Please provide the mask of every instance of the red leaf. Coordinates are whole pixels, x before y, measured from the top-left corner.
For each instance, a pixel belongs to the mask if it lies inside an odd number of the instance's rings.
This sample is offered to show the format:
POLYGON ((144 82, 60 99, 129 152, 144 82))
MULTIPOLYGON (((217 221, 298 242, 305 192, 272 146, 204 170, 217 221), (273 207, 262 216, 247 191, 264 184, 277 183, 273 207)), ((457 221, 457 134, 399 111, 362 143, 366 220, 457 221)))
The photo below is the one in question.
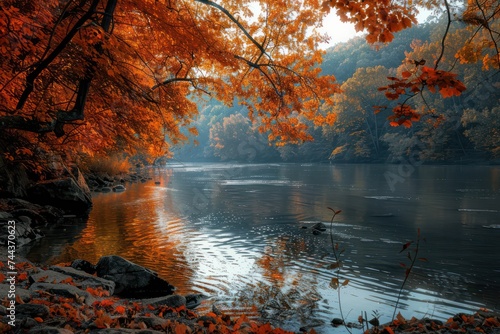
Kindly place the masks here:
POLYGON ((410 241, 404 244, 402 250, 398 253, 400 253, 407 249, 413 242, 414 241, 410 241))
POLYGON ((402 73, 402 77, 405 79, 409 78, 412 74, 411 72, 407 71, 403 71, 402 73))
POLYGON ((395 334, 394 332, 390 327, 386 326, 385 328, 384 326, 384 329, 387 333, 391 334, 395 334))
POLYGON ((120 305, 121 306, 117 306, 115 309, 115 312, 120 314, 124 314, 126 310, 124 306, 120 305))

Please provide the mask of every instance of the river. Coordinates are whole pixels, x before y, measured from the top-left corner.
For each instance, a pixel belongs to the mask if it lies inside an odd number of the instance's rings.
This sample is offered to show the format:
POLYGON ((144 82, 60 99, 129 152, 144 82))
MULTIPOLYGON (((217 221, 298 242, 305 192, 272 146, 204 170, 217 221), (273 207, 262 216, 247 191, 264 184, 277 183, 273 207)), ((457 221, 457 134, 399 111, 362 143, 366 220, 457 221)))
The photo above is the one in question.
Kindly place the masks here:
POLYGON ((202 293, 211 297, 201 304, 201 312, 210 309, 213 304, 230 315, 248 314, 256 318, 261 317, 285 329, 297 331, 302 326, 314 326, 319 333, 342 333, 344 329, 333 329, 330 320, 340 316, 339 301, 346 320, 355 322, 362 311, 370 317, 377 315, 382 323, 391 319, 401 286, 410 261, 406 253, 411 252, 412 258, 420 230, 418 258, 401 293, 398 311, 404 316, 428 317, 444 319, 458 312, 472 312, 482 307, 500 311, 500 168, 491 166, 440 166, 292 164, 169 164, 165 168, 149 170, 154 180, 146 183, 129 184, 123 193, 95 194, 93 211, 83 228, 72 234, 74 226, 67 226, 67 234, 55 229, 31 249, 27 256, 34 261, 62 262, 82 258, 94 263, 103 255, 116 254, 156 271, 177 288, 177 294, 202 293), (331 268, 335 261, 332 249, 332 239, 342 262, 339 274, 331 268), (311 227, 318 222, 326 224, 329 230, 315 235, 311 227), (336 289, 330 286, 334 277, 346 285, 336 289), (329 226, 332 212, 328 207, 342 211, 329 226), (403 253, 402 245, 414 241, 403 253))

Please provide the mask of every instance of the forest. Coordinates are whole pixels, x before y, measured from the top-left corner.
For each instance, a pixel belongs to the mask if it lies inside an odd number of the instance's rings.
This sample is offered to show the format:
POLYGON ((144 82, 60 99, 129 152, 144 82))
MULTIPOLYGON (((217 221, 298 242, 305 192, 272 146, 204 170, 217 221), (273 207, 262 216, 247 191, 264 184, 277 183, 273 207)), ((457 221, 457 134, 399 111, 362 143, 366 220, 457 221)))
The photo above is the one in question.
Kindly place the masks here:
POLYGON ((452 178, 449 170, 425 172, 427 179, 410 177, 416 164, 464 164, 491 165, 500 163, 500 2, 496 0, 301 0, 1 0, 0 9, 0 222, 2 306, 0 333, 37 332, 79 333, 140 332, 153 329, 171 333, 286 333, 290 331, 249 319, 245 313, 258 311, 254 303, 235 320, 212 304, 210 312, 200 317, 191 310, 210 297, 191 287, 204 276, 192 268, 207 268, 206 276, 225 284, 242 277, 252 283, 235 289, 224 286, 223 292, 263 293, 247 298, 252 302, 278 302, 268 294, 270 284, 252 284, 258 270, 285 289, 300 284, 301 278, 309 277, 315 290, 326 277, 328 289, 337 290, 340 317, 335 319, 328 298, 309 290, 288 292, 313 312, 321 302, 328 304, 321 324, 306 323, 307 327, 293 326, 292 330, 316 334, 315 326, 343 326, 350 332, 341 309, 340 291, 351 279, 339 279, 345 268, 337 255, 344 253, 334 241, 333 224, 349 233, 366 232, 369 238, 334 236, 342 241, 360 240, 360 256, 371 244, 391 253, 385 257, 374 247, 362 267, 374 267, 373 259, 381 258, 385 268, 396 267, 385 262, 400 241, 411 265, 404 265, 402 284, 389 283, 386 270, 378 286, 400 286, 390 324, 380 329, 378 312, 371 321, 365 312, 355 316, 364 333, 452 330, 483 332, 500 327, 500 316, 482 308, 473 315, 458 314, 446 323, 395 315, 418 254, 421 229, 414 244, 403 231, 422 223, 435 226, 435 256, 460 257, 451 271, 445 266, 450 260, 436 261, 439 270, 428 276, 431 293, 436 282, 447 288, 457 286, 453 280, 439 280, 457 267, 485 275, 476 288, 481 294, 469 300, 493 300, 498 292, 495 233, 498 229, 498 167, 481 166, 452 178), (363 35, 324 50, 330 36, 323 32, 331 13, 363 35), (28 259, 31 251, 36 257, 67 252, 69 262, 36 265, 28 259), (230 164, 202 164, 197 168, 163 166, 172 161, 244 162, 237 169, 230 164), (381 163, 334 166, 319 164, 249 164, 245 162, 372 162, 381 163), (442 180, 450 181, 447 206, 435 196, 442 180), (393 183, 422 192, 425 196, 398 195, 393 183), (288 256, 304 256, 307 266, 288 265, 288 256), (304 277, 291 272, 289 280, 283 279, 288 268, 303 268, 304 277), (235 275, 223 277, 231 258, 235 275), (418 12, 430 12, 426 22, 417 22, 418 12), (93 257, 78 253, 78 241, 93 257), (477 246, 462 245, 474 236, 477 246), (443 252, 443 234, 451 250, 443 252), (323 262, 333 250, 335 262, 323 262), (465 178, 488 173, 484 180, 465 178), (233 242, 245 242, 248 252, 233 242), (165 280, 179 278, 175 286, 165 280), (375 241, 373 230, 383 234, 375 241))
POLYGON ((498 157, 498 71, 500 62, 498 48, 498 2, 491 1, 463 3, 459 1, 375 2, 353 2, 333 1, 290 4, 284 1, 241 2, 227 1, 221 4, 207 0, 187 2, 94 0, 38 3, 9 0, 3 2, 0 17, 0 131, 1 180, 5 194, 22 194, 29 183, 57 176, 53 163, 76 166, 85 171, 95 162, 112 157, 149 164, 161 157, 174 157, 179 160, 262 161, 364 161, 393 162, 411 155, 424 162, 496 161, 498 157), (325 51, 320 46, 329 38, 319 30, 330 11, 366 34, 325 51), (419 7, 434 13, 427 22, 415 24, 419 7))
MULTIPOLYGON (((417 108, 432 110, 433 115, 420 122, 414 122, 410 128, 392 126, 389 117, 395 102, 390 100, 377 88, 389 85, 389 78, 414 67, 408 60, 432 59, 442 38, 446 16, 430 16, 426 22, 397 33, 389 45, 372 45, 361 36, 327 49, 321 67, 322 73, 335 76, 343 93, 336 95, 331 111, 335 118, 335 123, 316 126, 311 122, 310 126, 314 141, 276 147, 246 116, 249 110, 235 101, 231 108, 212 100, 197 100, 200 112, 194 124, 198 130, 197 143, 192 142, 175 148, 174 158, 183 161, 249 161, 264 162, 268 161, 303 162, 361 162, 394 163, 410 157, 424 163, 496 163, 500 157, 499 141, 500 113, 499 107, 500 85, 497 68, 484 66, 483 62, 467 63, 456 57, 457 49, 450 45, 443 56, 442 66, 453 70, 468 89, 461 94, 444 100, 439 94, 427 94, 417 104, 417 108), (384 110, 377 113, 377 107, 382 105, 384 110)), ((465 23, 459 23, 449 30, 455 45, 466 44, 465 23)))

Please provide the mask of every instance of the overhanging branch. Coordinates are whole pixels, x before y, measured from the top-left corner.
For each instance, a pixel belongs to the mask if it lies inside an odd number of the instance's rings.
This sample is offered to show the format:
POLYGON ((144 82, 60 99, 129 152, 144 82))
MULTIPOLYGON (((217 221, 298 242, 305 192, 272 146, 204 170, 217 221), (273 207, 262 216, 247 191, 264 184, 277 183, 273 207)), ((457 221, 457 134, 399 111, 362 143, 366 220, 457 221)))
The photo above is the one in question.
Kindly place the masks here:
POLYGON ((267 53, 263 46, 254 39, 250 34, 228 10, 216 3, 212 1, 208 0, 196 0, 194 1, 199 2, 213 7, 219 10, 225 14, 229 19, 235 23, 238 27, 253 44, 260 50, 262 54, 266 55, 267 57, 271 59, 271 58, 267 53))

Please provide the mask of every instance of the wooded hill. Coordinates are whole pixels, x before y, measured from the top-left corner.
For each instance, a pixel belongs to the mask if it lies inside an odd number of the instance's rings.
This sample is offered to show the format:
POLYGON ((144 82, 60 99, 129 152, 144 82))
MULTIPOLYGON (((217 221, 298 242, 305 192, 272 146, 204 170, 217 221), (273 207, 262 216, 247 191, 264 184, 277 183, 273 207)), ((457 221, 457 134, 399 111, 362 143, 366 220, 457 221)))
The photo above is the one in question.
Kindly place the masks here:
POLYGON ((424 98, 416 103, 423 113, 432 113, 427 118, 414 123, 409 127, 392 127, 388 118, 395 103, 387 100, 384 92, 377 89, 392 83, 387 77, 395 76, 414 66, 409 60, 432 62, 446 26, 444 18, 431 17, 428 21, 397 33, 389 45, 375 45, 367 43, 364 37, 357 37, 328 49, 321 67, 322 73, 335 76, 343 92, 335 95, 335 105, 332 110, 335 116, 333 125, 316 126, 311 122, 314 141, 296 145, 277 146, 267 140, 266 134, 259 133, 257 125, 250 122, 247 117, 248 110, 235 100, 232 107, 227 107, 214 100, 196 100, 201 113, 194 124, 200 133, 196 141, 176 148, 174 158, 183 161, 291 161, 323 162, 327 161, 358 162, 395 162, 410 158, 429 163, 457 163, 492 162, 500 157, 500 106, 500 78, 496 69, 488 69, 481 63, 467 64, 460 61, 455 54, 466 35, 462 34, 466 26, 460 23, 452 27, 442 63, 442 67, 452 69, 467 88, 461 95, 442 100, 440 94, 424 94, 424 98), (375 107, 383 105, 383 110, 376 114, 375 107))

